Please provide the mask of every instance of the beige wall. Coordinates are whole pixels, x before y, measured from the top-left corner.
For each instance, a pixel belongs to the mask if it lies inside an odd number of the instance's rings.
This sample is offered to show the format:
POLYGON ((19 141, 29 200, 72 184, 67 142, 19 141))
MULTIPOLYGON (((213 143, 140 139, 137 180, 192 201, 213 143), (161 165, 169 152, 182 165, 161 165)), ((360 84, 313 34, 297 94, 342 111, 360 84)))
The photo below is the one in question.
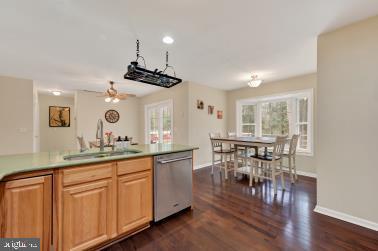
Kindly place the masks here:
POLYGON ((112 131, 114 135, 118 136, 119 135, 123 137, 127 135, 133 137, 133 142, 141 142, 139 138, 139 124, 138 117, 140 116, 139 111, 139 98, 131 98, 121 101, 116 104, 110 103, 106 103, 103 98, 98 97, 97 93, 81 91, 77 91, 75 95, 76 105, 76 131, 79 136, 83 135, 86 141, 93 141, 95 140, 97 124, 98 119, 102 119, 104 123, 104 132, 108 131, 112 131), (119 111, 120 118, 118 122, 113 124, 106 122, 104 115, 107 110, 112 109, 119 111))
POLYGON ((39 134, 40 130, 39 111, 38 90, 35 85, 34 83, 33 85, 33 152, 40 152, 40 139, 39 134))
POLYGON ((378 185, 378 165, 375 157, 378 152, 378 117, 378 16, 373 18, 354 24, 320 36, 318 41, 318 138, 316 146, 317 152, 317 171, 318 175, 317 190, 317 200, 318 206, 330 209, 374 222, 378 225, 378 201, 377 197, 378 185))
MULTIPOLYGON (((229 131, 236 131, 236 102, 237 100, 250 98, 262 96, 266 96, 288 92, 300 90, 310 89, 310 88, 314 89, 314 114, 313 121, 316 121, 317 116, 316 107, 316 96, 317 78, 316 73, 300 76, 278 81, 267 83, 263 83, 259 88, 253 88, 247 87, 227 92, 227 127, 229 131)), ((314 156, 307 156, 299 155, 297 158, 297 167, 298 171, 315 174, 316 173, 315 156, 316 152, 314 152, 314 156)), ((312 138, 316 139, 316 125, 314 125, 314 137, 312 138)), ((316 140, 315 140, 314 145, 316 145, 316 140)))
POLYGON ((161 102, 161 101, 172 100, 173 102, 173 142, 177 144, 188 144, 188 83, 184 82, 185 83, 180 84, 168 89, 162 88, 162 90, 140 98, 139 114, 140 128, 139 133, 140 143, 143 144, 145 143, 145 105, 161 102))
POLYGON ((211 146, 209 138, 209 132, 219 132, 223 134, 227 132, 227 110, 226 112, 227 104, 227 96, 225 91, 193 83, 189 83, 188 94, 189 94, 188 105, 188 112, 189 110, 188 118, 189 124, 188 128, 189 142, 188 140, 189 145, 197 146, 200 148, 196 153, 194 163, 197 167, 198 165, 211 164, 212 159, 211 154, 211 146), (197 109, 197 100, 201 100, 204 101, 204 110, 197 109), (208 105, 212 105, 215 106, 213 115, 208 115, 208 105), (218 119, 216 114, 217 110, 223 111, 223 119, 218 119))
POLYGON ((226 132, 226 122, 227 114, 226 110, 227 104, 226 92, 221 90, 193 83, 186 82, 168 89, 163 89, 160 91, 140 98, 140 111, 139 116, 141 128, 139 137, 143 139, 142 143, 144 143, 145 133, 145 117, 144 113, 145 105, 156 103, 167 100, 173 100, 173 142, 177 144, 187 144, 200 147, 200 149, 196 151, 194 164, 195 166, 211 163, 211 151, 208 133, 218 131, 224 133, 226 132), (196 107, 197 98, 203 100, 205 104, 204 110, 198 110, 196 107), (207 114, 207 105, 215 105, 215 113, 211 116, 207 114), (223 110, 225 117, 221 120, 216 119, 216 110, 223 110))
POLYGON ((0 126, 0 155, 9 154, 29 153, 33 151, 33 81, 31 80, 0 76, 0 115, 1 119, 0 126))
POLYGON ((40 128, 39 132, 40 146, 40 151, 72 150, 77 148, 76 131, 75 126, 76 124, 74 120, 74 97, 55 96, 47 94, 39 94, 38 98, 39 108, 39 118, 40 122, 39 124, 40 128), (49 106, 57 106, 70 107, 71 118, 70 123, 70 127, 49 127, 49 106))

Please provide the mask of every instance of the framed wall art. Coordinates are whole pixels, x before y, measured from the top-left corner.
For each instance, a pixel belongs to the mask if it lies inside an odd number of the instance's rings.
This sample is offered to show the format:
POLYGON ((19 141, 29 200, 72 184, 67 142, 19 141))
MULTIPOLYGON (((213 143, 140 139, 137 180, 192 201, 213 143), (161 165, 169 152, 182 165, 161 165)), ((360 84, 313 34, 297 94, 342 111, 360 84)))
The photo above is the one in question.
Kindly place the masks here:
POLYGON ((49 126, 52 127, 70 127, 70 107, 50 106, 49 107, 49 126))
POLYGON ((201 100, 197 100, 197 109, 199 109, 203 110, 204 108, 204 102, 201 100))
POLYGON ((219 119, 223 119, 223 111, 219 110, 217 112, 217 118, 219 119))
POLYGON ((213 114, 214 110, 214 106, 209 105, 208 108, 208 114, 211 115, 213 114))

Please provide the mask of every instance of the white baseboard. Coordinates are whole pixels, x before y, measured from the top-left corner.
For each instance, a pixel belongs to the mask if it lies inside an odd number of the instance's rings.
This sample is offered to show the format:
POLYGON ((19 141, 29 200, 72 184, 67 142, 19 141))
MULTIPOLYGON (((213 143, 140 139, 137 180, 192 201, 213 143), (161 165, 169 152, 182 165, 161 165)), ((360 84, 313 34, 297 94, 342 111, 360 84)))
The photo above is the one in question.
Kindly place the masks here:
MULTIPOLYGON (((300 171, 298 169, 297 174, 300 175, 310 177, 317 178, 317 177, 316 173, 315 173, 300 171)), ((195 165, 194 167, 194 170, 200 169, 206 167, 210 166, 213 164, 211 163, 206 163, 204 164, 195 165)), ((216 164, 220 163, 219 161, 217 162, 214 163, 216 164)), ((288 171, 287 167, 286 169, 285 167, 284 170, 288 171)))
POLYGON ((374 231, 378 231, 378 223, 377 223, 367 220, 350 215, 340 212, 330 209, 323 207, 317 205, 314 210, 314 212, 315 212, 332 217, 338 219, 357 225, 374 230, 374 231))
MULTIPOLYGON (((309 172, 305 172, 303 171, 297 170, 297 175, 305 176, 315 178, 317 178, 317 174, 315 173, 309 172)), ((283 170, 287 171, 290 169, 286 168, 283 168, 283 170)))
MULTIPOLYGON (((195 165, 194 167, 194 170, 200 169, 206 167, 213 165, 212 164, 212 163, 206 163, 204 164, 195 165)), ((215 162, 215 164, 219 164, 221 162, 219 161, 217 162, 215 162)))

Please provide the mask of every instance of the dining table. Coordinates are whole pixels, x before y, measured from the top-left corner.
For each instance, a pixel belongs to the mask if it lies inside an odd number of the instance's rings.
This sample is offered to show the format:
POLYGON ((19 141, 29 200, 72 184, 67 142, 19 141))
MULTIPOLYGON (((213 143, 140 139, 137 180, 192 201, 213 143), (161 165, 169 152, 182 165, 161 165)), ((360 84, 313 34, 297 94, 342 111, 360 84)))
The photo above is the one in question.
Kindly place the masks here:
MULTIPOLYGON (((227 136, 223 137, 216 137, 211 139, 213 142, 225 144, 233 145, 235 149, 234 154, 234 167, 238 167, 238 149, 239 147, 254 148, 255 150, 255 154, 258 154, 258 149, 260 148, 264 148, 264 154, 267 155, 268 153, 268 148, 274 146, 276 139, 275 137, 264 137, 244 136, 227 136)), ((247 155, 249 151, 244 151, 245 155, 247 155)))

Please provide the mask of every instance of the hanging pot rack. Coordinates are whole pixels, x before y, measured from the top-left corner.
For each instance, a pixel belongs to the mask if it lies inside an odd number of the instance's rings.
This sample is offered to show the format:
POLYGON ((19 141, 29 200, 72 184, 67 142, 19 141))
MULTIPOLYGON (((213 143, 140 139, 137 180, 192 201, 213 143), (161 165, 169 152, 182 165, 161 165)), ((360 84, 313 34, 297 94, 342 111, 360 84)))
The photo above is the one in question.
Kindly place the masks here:
POLYGON ((171 67, 168 62, 169 57, 168 50, 166 53, 166 64, 164 70, 160 72, 157 68, 153 71, 147 69, 144 57, 141 56, 139 48, 140 43, 138 39, 136 42, 136 56, 137 56, 136 60, 131 62, 127 67, 127 71, 124 75, 124 78, 130 80, 167 88, 172 87, 182 82, 182 79, 176 77, 176 73, 172 65, 171 67), (170 68, 173 72, 174 76, 171 76, 165 73, 170 68), (138 60, 143 60, 143 65, 140 65, 138 60))

